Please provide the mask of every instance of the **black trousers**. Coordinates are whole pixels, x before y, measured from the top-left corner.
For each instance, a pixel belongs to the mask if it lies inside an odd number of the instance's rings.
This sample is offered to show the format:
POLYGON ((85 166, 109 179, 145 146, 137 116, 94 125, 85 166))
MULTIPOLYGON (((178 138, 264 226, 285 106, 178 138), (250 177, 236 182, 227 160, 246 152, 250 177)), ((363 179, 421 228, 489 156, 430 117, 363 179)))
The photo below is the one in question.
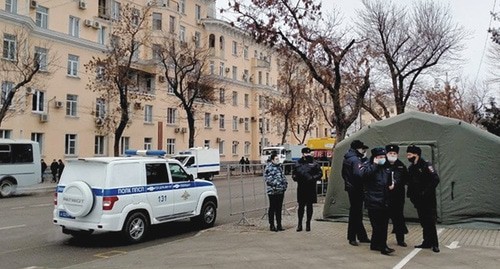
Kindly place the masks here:
POLYGON ((347 238, 350 241, 355 241, 357 237, 360 240, 367 240, 368 238, 365 228, 363 224, 363 202, 364 196, 362 190, 349 190, 348 193, 350 205, 347 238))
POLYGON ((431 206, 417 206, 417 211, 420 223, 423 230, 423 245, 432 247, 435 246, 439 246, 437 232, 436 227, 437 215, 437 211, 435 207, 431 206))
POLYGON ((313 213, 313 203, 299 203, 298 206, 298 220, 299 224, 301 224, 303 219, 305 208, 307 208, 307 218, 306 220, 309 224, 311 220, 313 213))
POLYGON ((276 194, 272 195, 268 195, 269 201, 269 206, 268 215, 269 223, 274 226, 274 220, 276 217, 276 222, 278 227, 281 227, 282 213, 282 206, 284 198, 284 194, 276 194))
POLYGON ((395 233, 398 241, 398 244, 401 239, 403 243, 404 241, 404 235, 408 233, 408 230, 405 222, 404 213, 404 204, 399 204, 395 205, 390 205, 389 212, 389 217, 392 221, 393 226, 393 230, 392 233, 395 233))
POLYGON ((387 209, 368 209, 368 213, 372 229, 371 246, 370 244, 371 249, 375 249, 380 250, 384 249, 387 245, 387 237, 388 227, 389 213, 387 209))

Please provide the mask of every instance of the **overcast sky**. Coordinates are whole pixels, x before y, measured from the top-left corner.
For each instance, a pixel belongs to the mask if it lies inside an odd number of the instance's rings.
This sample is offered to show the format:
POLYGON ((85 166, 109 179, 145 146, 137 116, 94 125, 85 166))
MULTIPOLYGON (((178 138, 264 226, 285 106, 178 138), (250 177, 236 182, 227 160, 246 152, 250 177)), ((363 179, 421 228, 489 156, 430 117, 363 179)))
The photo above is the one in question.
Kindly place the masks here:
MULTIPOLYGON (((467 77, 469 81, 474 82, 477 78, 478 82, 487 77, 489 71, 488 60, 486 56, 488 47, 491 43, 487 31, 491 20, 490 11, 499 11, 499 4, 494 0, 433 0, 448 5, 449 5, 453 16, 456 22, 462 25, 472 33, 471 39, 465 40, 466 49, 462 52, 466 62, 462 70, 453 75, 456 76, 462 74, 467 77), (493 10, 495 2, 496 5, 493 10)), ((345 18, 346 21, 350 21, 355 14, 355 10, 362 7, 361 0, 323 0, 323 8, 330 9, 335 5, 345 18)), ((227 6, 227 0, 217 0, 217 4, 218 8, 227 6)), ((398 0, 394 3, 401 4, 405 4, 409 5, 415 0, 398 0)), ((500 27, 500 22, 492 21, 491 26, 496 27, 500 27)))

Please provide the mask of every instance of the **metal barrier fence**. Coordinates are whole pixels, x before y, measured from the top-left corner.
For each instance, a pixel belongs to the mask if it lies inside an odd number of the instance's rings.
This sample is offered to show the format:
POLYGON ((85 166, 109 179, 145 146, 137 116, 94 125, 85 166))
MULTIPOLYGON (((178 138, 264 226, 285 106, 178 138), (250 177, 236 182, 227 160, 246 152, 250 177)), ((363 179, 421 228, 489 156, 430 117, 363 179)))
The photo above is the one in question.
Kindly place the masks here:
MULTIPOLYGON (((266 186, 263 174, 266 164, 233 164, 226 167, 228 172, 226 176, 228 188, 230 216, 241 215, 238 225, 251 225, 248 221, 247 214, 251 212, 262 211, 263 213, 262 218, 267 218, 267 210, 269 206, 268 197, 266 191, 266 186)), ((293 163, 283 164, 283 166, 288 183, 288 188, 285 194, 283 205, 283 214, 289 214, 287 208, 292 204, 296 205, 297 183, 292 180, 293 167, 293 163)), ((327 182, 328 176, 325 180, 321 180, 321 183, 317 185, 317 196, 324 196, 326 193, 327 182)))

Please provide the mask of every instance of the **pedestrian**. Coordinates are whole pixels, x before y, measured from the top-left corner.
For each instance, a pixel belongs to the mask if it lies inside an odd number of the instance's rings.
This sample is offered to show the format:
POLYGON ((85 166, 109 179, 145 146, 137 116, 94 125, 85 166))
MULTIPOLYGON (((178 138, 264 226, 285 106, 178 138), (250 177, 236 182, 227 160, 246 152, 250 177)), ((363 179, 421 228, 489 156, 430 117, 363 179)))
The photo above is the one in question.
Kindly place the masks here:
POLYGON ((389 191, 394 189, 396 183, 392 181, 392 171, 385 165, 386 159, 386 152, 384 148, 380 147, 376 147, 371 150, 371 157, 369 162, 364 163, 360 169, 360 174, 364 183, 365 193, 365 207, 367 208, 370 221, 372 228, 372 234, 370 248, 372 250, 380 251, 381 254, 388 255, 394 251, 394 249, 387 247, 387 236, 389 216, 389 191))
POLYGON ((58 178, 60 179, 63 172, 65 166, 61 159, 59 159, 58 162, 58 178))
POLYGON ((53 161, 50 166, 52 177, 52 182, 57 182, 57 178, 58 168, 59 166, 56 160, 57 159, 53 159, 53 161))
POLYGON ((248 158, 249 157, 246 157, 245 162, 246 172, 250 172, 250 162, 248 158))
POLYGON ((245 160, 243 156, 242 156, 240 160, 239 159, 240 168, 241 166, 241 171, 243 174, 245 167, 245 160))
POLYGON ((303 230, 302 224, 305 208, 307 208, 306 231, 311 231, 311 221, 313 213, 313 204, 317 202, 316 184, 317 180, 321 180, 322 172, 320 165, 314 161, 310 148, 306 147, 301 150, 302 156, 295 164, 293 170, 292 179, 297 182, 298 223, 296 231, 299 232, 303 230))
POLYGON ((392 221, 393 227, 392 233, 396 235, 397 244, 402 247, 406 247, 405 236, 408 232, 404 216, 405 192, 405 185, 407 184, 408 172, 406 166, 398 159, 399 149, 399 145, 391 144, 385 147, 386 151, 387 161, 386 166, 391 170, 391 180, 396 183, 393 189, 389 191, 389 217, 392 221))
POLYGON ((437 213, 436 188, 439 183, 439 177, 435 169, 431 163, 424 160, 421 156, 421 148, 411 144, 407 149, 407 157, 410 164, 408 170, 409 174, 408 189, 407 195, 417 210, 418 217, 423 230, 423 241, 420 245, 416 245, 415 248, 431 248, 435 253, 440 252, 437 233, 436 229, 437 213))
POLYGON ((350 244, 354 246, 358 246, 356 238, 361 242, 366 243, 370 243, 370 240, 367 235, 363 222, 363 202, 364 198, 363 189, 363 185, 360 176, 360 172, 359 170, 362 164, 366 159, 366 152, 368 148, 361 140, 355 140, 351 143, 350 148, 344 156, 342 168, 342 177, 345 183, 345 189, 348 193, 350 206, 349 211, 347 238, 350 244))
POLYGON ((270 225, 270 230, 278 232, 284 230, 281 223, 282 217, 282 206, 284 198, 284 194, 287 188, 288 183, 280 163, 277 154, 272 154, 270 157, 271 161, 266 167, 264 172, 264 176, 266 185, 266 190, 269 200, 269 204, 268 217, 270 225), (276 225, 275 227, 274 220, 276 217, 276 225))
POLYGON ((47 168, 47 164, 44 161, 44 159, 41 159, 41 183, 45 182, 44 181, 44 173, 47 168))

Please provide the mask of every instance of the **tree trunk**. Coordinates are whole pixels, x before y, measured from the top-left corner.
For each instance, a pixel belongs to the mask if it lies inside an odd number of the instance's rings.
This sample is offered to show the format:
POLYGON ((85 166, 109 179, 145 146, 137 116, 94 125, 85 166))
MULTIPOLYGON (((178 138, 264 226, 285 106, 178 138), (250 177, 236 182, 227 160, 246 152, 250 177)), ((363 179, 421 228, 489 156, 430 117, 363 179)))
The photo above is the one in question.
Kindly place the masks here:
POLYGON ((195 141, 195 121, 193 113, 190 110, 186 110, 186 112, 188 124, 189 131, 188 146, 190 148, 194 147, 195 141))

